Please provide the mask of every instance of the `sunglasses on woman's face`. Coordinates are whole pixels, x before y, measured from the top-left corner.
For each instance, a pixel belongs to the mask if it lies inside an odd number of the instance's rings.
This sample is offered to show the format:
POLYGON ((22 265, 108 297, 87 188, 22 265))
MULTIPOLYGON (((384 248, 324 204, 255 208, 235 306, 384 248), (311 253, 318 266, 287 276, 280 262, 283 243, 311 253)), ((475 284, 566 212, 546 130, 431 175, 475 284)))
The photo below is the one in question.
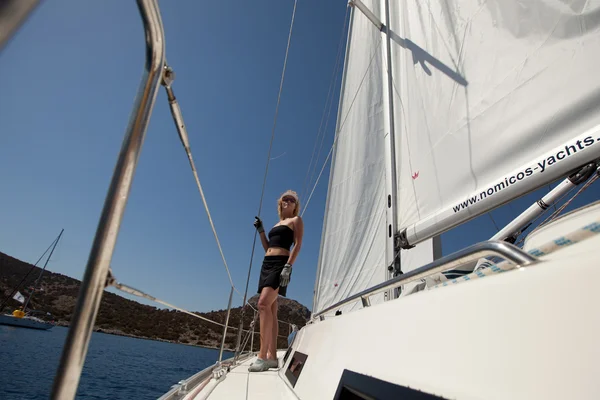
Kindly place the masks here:
POLYGON ((294 203, 295 205, 296 201, 293 197, 286 197, 282 198, 282 200, 283 202, 294 203))

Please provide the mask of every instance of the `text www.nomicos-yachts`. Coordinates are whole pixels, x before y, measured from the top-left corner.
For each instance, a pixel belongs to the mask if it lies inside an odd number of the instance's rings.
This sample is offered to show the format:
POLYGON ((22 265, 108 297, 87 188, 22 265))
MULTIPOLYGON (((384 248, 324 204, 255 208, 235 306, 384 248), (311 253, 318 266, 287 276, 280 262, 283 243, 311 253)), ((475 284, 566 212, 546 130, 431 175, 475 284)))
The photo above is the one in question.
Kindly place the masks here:
POLYGON ((527 168, 514 175, 504 178, 504 180, 499 182, 476 195, 452 207, 455 213, 467 208, 471 205, 492 195, 538 172, 543 173, 546 169, 546 167, 554 164, 588 147, 593 145, 597 142, 600 142, 600 138, 594 139, 591 135, 582 140, 577 140, 573 145, 567 145, 561 150, 537 163, 536 165, 527 168))

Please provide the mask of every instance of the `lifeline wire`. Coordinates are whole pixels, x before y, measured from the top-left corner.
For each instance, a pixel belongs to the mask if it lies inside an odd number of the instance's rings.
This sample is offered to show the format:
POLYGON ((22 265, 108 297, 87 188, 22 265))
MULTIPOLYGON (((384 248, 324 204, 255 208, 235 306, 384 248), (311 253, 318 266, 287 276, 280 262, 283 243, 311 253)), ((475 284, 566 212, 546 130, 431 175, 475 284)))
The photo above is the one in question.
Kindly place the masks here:
MULTIPOLYGON (((150 300, 189 315, 202 320, 219 326, 223 327, 226 325, 221 323, 191 312, 182 308, 176 306, 132 287, 122 283, 118 282, 113 278, 111 273, 109 279, 108 286, 111 286, 125 293, 150 300)), ((244 332, 252 332, 249 330, 243 329, 244 332)), ((236 327, 230 326, 230 328, 235 329, 239 329, 236 327)), ((285 338, 285 336, 277 335, 280 337, 285 338)))

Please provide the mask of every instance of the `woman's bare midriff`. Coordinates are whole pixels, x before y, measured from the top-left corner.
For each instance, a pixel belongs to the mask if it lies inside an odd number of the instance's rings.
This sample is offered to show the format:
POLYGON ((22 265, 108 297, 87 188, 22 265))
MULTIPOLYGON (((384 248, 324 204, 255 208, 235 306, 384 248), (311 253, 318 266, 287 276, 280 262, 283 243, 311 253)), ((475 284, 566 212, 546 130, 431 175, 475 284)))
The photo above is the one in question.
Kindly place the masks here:
POLYGON ((269 248, 268 248, 265 255, 268 256, 288 256, 290 255, 290 251, 286 249, 278 247, 271 247, 269 248))

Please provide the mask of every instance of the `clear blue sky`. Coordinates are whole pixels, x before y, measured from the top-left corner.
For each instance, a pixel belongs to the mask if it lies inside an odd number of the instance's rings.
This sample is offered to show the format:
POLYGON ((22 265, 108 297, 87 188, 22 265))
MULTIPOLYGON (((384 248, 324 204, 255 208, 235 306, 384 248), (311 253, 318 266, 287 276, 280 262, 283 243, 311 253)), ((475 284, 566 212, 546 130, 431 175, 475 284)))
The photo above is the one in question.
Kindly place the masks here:
MULTIPOLYGON (((44 2, 0 55, 0 251, 33 263, 64 226, 65 233, 49 269, 81 279, 143 67, 144 39, 135 1, 113 0, 94 2, 56 0, 44 2)), ((173 87, 182 107, 199 173, 236 286, 244 289, 254 230, 252 223, 257 210, 292 9, 294 0, 214 1, 179 0, 161 2, 169 62, 178 75, 173 87)), ((112 264, 117 279, 169 302, 193 310, 207 311, 227 307, 228 280, 194 181, 173 124, 165 94, 161 88, 147 134, 112 264)), ((299 0, 262 217, 268 227, 276 222, 276 197, 289 187, 301 192, 327 96, 346 8, 346 0, 299 0)), ((328 167, 304 217, 306 229, 303 249, 295 265, 288 296, 311 308, 328 176, 328 167)), ((492 236, 497 231, 487 215, 442 236, 444 254, 492 236)), ((500 227, 534 201, 544 189, 491 213, 500 227)), ((318 167, 322 165, 333 138, 338 88, 318 167)), ((258 246, 248 294, 255 294, 262 252, 258 246)), ((594 185, 574 205, 600 198, 598 185, 594 185)))

